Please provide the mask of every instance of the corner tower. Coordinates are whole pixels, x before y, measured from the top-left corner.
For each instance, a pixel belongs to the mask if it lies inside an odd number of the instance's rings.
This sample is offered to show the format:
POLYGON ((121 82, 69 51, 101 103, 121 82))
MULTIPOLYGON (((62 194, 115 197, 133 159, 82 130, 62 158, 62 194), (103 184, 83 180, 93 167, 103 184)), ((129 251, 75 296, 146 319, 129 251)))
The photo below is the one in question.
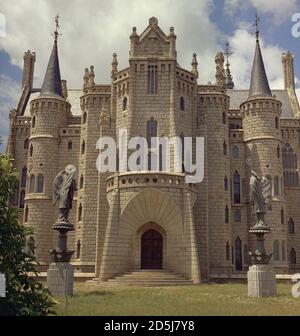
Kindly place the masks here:
MULTIPOLYGON (((285 204, 282 177, 282 168, 281 151, 282 143, 280 127, 281 102, 272 95, 265 70, 264 64, 259 41, 259 32, 257 32, 256 44, 251 79, 250 89, 248 98, 245 102, 241 104, 241 112, 243 120, 244 138, 246 150, 246 157, 250 164, 246 164, 246 175, 248 182, 250 177, 250 169, 254 170, 258 175, 267 177, 271 181, 273 194, 272 205, 272 209, 267 212, 266 220, 272 231, 268 236, 266 240, 266 247, 269 252, 274 251, 273 262, 275 268, 282 271, 287 268, 286 251, 281 251, 286 245, 285 218, 285 204)), ((255 218, 250 200, 248 206, 248 229, 255 224, 255 218)), ((251 234, 249 240, 250 250, 254 248, 251 234)))
POLYGON ((70 111, 70 104, 63 98, 58 53, 58 43, 57 39, 59 34, 56 29, 54 36, 54 43, 39 97, 33 100, 30 105, 31 123, 31 133, 29 141, 28 168, 28 179, 26 197, 26 211, 24 217, 24 223, 28 226, 34 229, 35 239, 38 243, 36 252, 38 260, 41 261, 41 265, 48 263, 50 258, 49 249, 53 247, 53 234, 52 226, 55 221, 57 213, 52 204, 53 179, 57 174, 59 169, 58 162, 60 135, 60 128, 66 126, 68 122, 70 111))

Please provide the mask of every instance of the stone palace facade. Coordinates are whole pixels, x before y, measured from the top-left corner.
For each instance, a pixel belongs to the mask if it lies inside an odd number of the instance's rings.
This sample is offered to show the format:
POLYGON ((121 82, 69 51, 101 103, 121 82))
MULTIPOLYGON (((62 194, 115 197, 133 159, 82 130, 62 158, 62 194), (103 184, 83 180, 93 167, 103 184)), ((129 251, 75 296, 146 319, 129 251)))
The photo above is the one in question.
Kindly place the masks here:
POLYGON ((300 190, 298 172, 300 161, 300 107, 296 96, 292 54, 288 52, 282 55, 284 90, 270 90, 258 40, 255 48, 250 90, 235 90, 229 66, 221 52, 216 55, 216 84, 201 84, 201 68, 194 53, 190 69, 184 69, 177 63, 176 36, 172 27, 167 34, 160 29, 157 19, 152 17, 148 26, 140 35, 134 27, 130 39, 129 66, 124 69, 118 69, 117 57, 114 53, 111 68, 111 84, 95 84, 94 66, 85 70, 82 89, 68 90, 66 81, 61 79, 57 43, 53 47, 42 88, 33 87, 35 53, 25 51, 22 92, 17 107, 10 112, 10 130, 7 149, 19 174, 19 185, 13 205, 21 209, 20 218, 24 225, 34 228, 34 234, 27 243, 36 246, 35 252, 42 271, 47 269, 50 261, 49 250, 57 244, 57 234, 51 229, 59 212, 52 204, 53 179, 68 163, 77 167, 77 187, 70 218, 75 227, 68 240, 69 248, 75 250, 72 261, 78 273, 91 273, 102 282, 131 270, 148 269, 163 269, 181 274, 195 283, 221 276, 233 276, 245 273, 248 268, 248 251, 253 248, 253 238, 248 232, 255 220, 249 196, 250 161, 254 172, 271 180, 273 194, 272 207, 265 218, 273 231, 266 236, 266 250, 273 253, 272 263, 277 273, 294 273, 300 270, 300 190), (95 144, 100 137, 107 136, 117 139, 120 128, 128 129, 128 137, 142 136, 148 139, 152 136, 205 137, 205 170, 203 183, 185 183, 185 172, 139 171, 120 173, 97 172, 96 163, 99 152, 95 144))

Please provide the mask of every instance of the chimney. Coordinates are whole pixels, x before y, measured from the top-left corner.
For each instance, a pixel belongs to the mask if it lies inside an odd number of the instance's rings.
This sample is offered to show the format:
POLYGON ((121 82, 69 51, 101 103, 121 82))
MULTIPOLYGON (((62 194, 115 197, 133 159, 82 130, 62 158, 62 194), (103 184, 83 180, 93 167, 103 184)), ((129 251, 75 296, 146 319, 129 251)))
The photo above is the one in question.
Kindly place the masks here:
POLYGON ((29 89, 32 89, 33 85, 34 68, 34 64, 36 59, 36 55, 35 52, 33 52, 31 53, 29 49, 26 53, 25 51, 23 58, 24 62, 23 69, 23 74, 22 87, 23 89, 26 85, 29 89))
POLYGON ((282 60, 284 76, 284 85, 285 89, 291 88, 295 89, 294 69, 294 55, 292 54, 288 51, 287 53, 283 53, 282 56, 282 60))

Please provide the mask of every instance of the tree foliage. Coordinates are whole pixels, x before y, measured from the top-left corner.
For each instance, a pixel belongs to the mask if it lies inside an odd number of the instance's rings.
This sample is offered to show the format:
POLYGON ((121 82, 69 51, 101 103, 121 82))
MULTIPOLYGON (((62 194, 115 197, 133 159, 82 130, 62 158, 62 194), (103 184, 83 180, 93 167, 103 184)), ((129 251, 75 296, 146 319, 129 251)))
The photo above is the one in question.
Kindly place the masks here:
POLYGON ((43 315, 47 315, 53 313, 53 307, 55 303, 49 292, 37 279, 37 265, 35 257, 27 253, 26 248, 26 237, 32 234, 31 230, 23 226, 18 220, 19 210, 9 206, 9 200, 13 199, 18 182, 15 170, 12 167, 8 156, 0 154, 0 272, 4 274, 6 278, 6 298, 0 298, 0 315, 26 316, 43 315), (31 277, 29 273, 36 275, 31 277))

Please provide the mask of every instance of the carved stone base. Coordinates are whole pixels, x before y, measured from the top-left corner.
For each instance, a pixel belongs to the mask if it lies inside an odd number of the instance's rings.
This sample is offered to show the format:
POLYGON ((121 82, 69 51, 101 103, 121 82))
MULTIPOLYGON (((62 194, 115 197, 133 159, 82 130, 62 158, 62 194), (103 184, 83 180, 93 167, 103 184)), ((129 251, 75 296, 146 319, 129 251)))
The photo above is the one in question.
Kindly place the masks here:
POLYGON ((249 267, 249 270, 247 275, 248 281, 248 296, 257 298, 262 297, 272 297, 276 296, 276 276, 274 271, 270 265, 254 265, 249 267))
POLYGON ((75 251, 73 250, 63 250, 65 251, 58 249, 55 250, 53 249, 49 251, 52 257, 52 259, 55 263, 57 262, 61 262, 66 263, 70 262, 71 258, 75 251))
POLYGON ((47 272, 47 282, 48 288, 53 296, 60 296, 73 295, 73 291, 74 271, 73 266, 69 263, 60 262, 56 263, 52 263, 49 268, 47 272))

